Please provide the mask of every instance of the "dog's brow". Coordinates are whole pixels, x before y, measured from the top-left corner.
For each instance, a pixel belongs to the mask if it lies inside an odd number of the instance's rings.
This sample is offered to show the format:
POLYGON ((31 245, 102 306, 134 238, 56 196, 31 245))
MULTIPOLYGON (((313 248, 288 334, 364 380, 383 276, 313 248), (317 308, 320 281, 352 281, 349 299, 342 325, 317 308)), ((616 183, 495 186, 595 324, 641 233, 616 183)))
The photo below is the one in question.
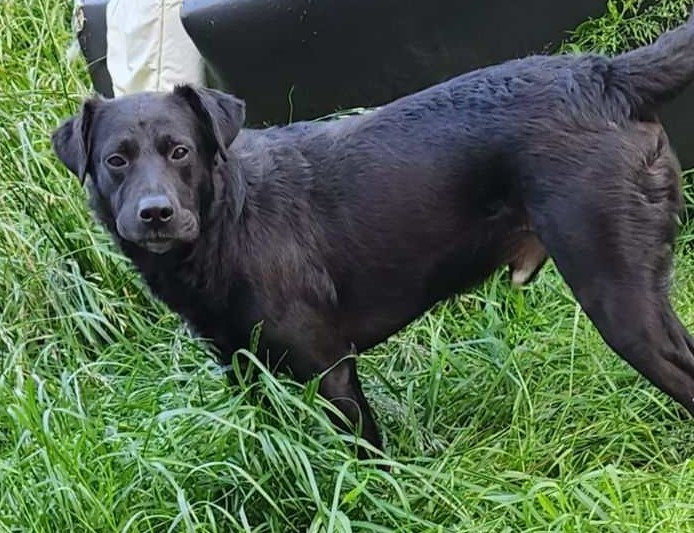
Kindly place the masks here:
POLYGON ((175 136, 170 133, 165 133, 156 137, 155 141, 156 145, 159 150, 165 150, 170 148, 174 145, 182 144, 192 146, 193 142, 189 137, 182 135, 177 135, 175 136))
POLYGON ((111 153, 116 152, 126 153, 130 154, 138 151, 138 143, 134 139, 127 137, 119 137, 111 140, 106 146, 106 151, 111 153))

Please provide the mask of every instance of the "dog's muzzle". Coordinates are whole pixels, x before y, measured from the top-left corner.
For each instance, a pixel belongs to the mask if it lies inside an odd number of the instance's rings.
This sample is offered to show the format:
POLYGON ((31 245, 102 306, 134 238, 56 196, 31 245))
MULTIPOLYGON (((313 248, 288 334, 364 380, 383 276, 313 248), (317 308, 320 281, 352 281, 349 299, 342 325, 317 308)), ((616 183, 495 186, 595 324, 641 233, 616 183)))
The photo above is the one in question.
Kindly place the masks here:
POLYGON ((160 254, 168 252, 178 244, 193 242, 199 236, 199 225, 197 217, 189 210, 181 208, 164 195, 152 195, 140 198, 132 208, 123 208, 116 220, 118 234, 123 238, 153 253, 160 254))

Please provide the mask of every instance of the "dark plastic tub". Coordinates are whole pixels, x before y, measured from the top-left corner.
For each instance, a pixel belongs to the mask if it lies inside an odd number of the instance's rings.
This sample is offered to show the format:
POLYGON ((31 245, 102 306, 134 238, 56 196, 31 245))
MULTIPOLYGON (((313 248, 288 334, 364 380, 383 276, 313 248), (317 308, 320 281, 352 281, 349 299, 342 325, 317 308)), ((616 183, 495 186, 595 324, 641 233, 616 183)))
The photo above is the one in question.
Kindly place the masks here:
POLYGON ((324 115, 343 108, 375 106, 471 69, 534 52, 552 51, 571 29, 590 16, 598 16, 604 12, 604 0, 561 1, 553 0, 489 0, 483 1, 429 0, 184 0, 181 12, 183 25, 204 57, 218 85, 239 95, 248 102, 249 121, 278 123, 324 115))
POLYGON ((112 80, 107 67, 106 57, 107 51, 106 28, 106 7, 109 0, 86 0, 77 19, 76 31, 79 44, 83 54, 87 61, 87 68, 95 90, 107 98, 113 98, 112 80))

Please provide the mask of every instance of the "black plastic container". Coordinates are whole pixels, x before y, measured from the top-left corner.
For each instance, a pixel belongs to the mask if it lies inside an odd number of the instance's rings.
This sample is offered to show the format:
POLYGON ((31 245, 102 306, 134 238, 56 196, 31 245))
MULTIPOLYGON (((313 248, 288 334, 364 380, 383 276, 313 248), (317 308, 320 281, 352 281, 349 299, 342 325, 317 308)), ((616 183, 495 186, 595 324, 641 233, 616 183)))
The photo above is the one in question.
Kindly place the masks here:
POLYGON ((345 108, 378 105, 477 67, 535 52, 550 51, 566 37, 568 31, 590 16, 599 16, 604 10, 605 0, 560 1, 554 0, 497 0, 475 1, 447 0, 184 0, 181 11, 183 25, 204 57, 214 77, 211 82, 244 98, 248 104, 249 121, 275 123, 320 116, 345 108))
POLYGON ((78 42, 87 62, 88 71, 93 84, 96 91, 107 98, 113 98, 112 81, 106 62, 107 46, 106 7, 109 0, 86 0, 77 19, 76 29, 78 42))

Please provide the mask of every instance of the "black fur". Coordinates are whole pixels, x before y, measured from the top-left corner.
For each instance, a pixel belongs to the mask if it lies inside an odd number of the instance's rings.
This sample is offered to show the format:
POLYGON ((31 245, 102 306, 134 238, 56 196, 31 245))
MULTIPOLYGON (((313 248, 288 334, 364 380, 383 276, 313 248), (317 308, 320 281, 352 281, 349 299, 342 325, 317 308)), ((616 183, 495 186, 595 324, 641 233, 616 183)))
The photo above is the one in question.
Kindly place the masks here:
POLYGON ((655 116, 659 105, 674 96, 694 78, 694 25, 688 24, 662 36, 655 44, 611 59, 597 55, 531 57, 475 71, 398 100, 364 116, 256 130, 242 129, 243 103, 227 94, 184 86, 168 94, 141 93, 110 101, 88 100, 81 115, 67 120, 53 135, 55 152, 75 174, 90 174, 92 208, 157 296, 214 342, 226 363, 237 348, 248 346, 252 327, 262 321, 260 353, 272 368, 287 368, 301 381, 326 371, 320 387, 375 446, 380 446, 379 432, 361 391, 352 354, 368 349, 402 328, 436 302, 475 286, 499 267, 509 264, 516 283, 530 280, 549 254, 607 343, 654 384, 694 413, 694 343, 668 301, 668 280, 681 200, 678 163, 655 116), (170 200, 175 218, 155 227, 137 218, 143 197, 170 200), (105 160, 115 151, 128 161, 124 168, 108 169, 105 160), (190 150, 183 160, 175 160, 173 149, 182 145, 190 150))

